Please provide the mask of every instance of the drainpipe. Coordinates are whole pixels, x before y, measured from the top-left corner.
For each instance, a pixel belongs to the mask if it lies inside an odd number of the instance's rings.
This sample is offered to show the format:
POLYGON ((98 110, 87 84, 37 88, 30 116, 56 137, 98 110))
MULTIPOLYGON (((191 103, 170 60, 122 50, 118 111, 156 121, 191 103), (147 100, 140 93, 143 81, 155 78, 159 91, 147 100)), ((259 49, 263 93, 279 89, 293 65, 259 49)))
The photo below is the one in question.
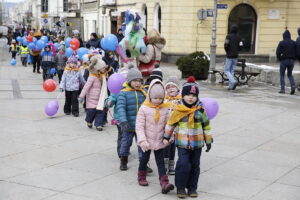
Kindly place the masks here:
POLYGON ((216 77, 214 73, 212 73, 212 70, 215 70, 216 64, 216 50, 217 46, 216 41, 216 37, 217 25, 216 27, 217 21, 217 0, 214 0, 214 13, 213 17, 212 34, 212 41, 210 47, 210 67, 209 65, 210 73, 210 81, 211 83, 215 83, 216 81, 216 77))

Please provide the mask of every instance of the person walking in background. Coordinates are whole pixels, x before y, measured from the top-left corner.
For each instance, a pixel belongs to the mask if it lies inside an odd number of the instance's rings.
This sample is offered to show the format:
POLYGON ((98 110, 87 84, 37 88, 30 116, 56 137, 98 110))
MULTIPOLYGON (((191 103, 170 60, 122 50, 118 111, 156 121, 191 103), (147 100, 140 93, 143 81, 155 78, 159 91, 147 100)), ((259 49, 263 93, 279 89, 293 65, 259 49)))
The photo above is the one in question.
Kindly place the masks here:
POLYGON ((243 43, 240 36, 238 34, 238 28, 235 24, 231 26, 230 32, 226 37, 224 45, 224 48, 226 52, 225 70, 224 70, 226 75, 227 75, 229 81, 228 90, 235 90, 236 87, 238 83, 235 79, 234 77, 234 73, 238 58, 239 52, 240 51, 242 46, 243 46, 243 43))
POLYGON ((87 42, 86 47, 88 48, 92 48, 97 49, 95 48, 100 48, 100 40, 97 35, 96 33, 91 33, 90 36, 90 40, 87 42))
POLYGON ((293 95, 295 92, 295 82, 292 74, 294 66, 294 62, 296 59, 296 55, 297 51, 296 46, 296 42, 291 39, 291 35, 288 29, 283 34, 283 40, 279 42, 276 52, 277 59, 280 61, 280 82, 281 88, 279 92, 281 94, 285 94, 285 72, 287 69, 287 75, 289 79, 291 88, 291 90, 290 94, 293 95))
POLYGON ((19 50, 19 46, 16 44, 16 40, 14 38, 12 41, 11 47, 10 45, 9 51, 12 55, 12 58, 15 59, 16 59, 16 56, 19 50))
MULTIPOLYGON (((296 41, 297 51, 297 58, 300 64, 300 28, 298 28, 298 37, 296 41)), ((298 91, 300 91, 300 82, 298 85, 298 91)))
POLYGON ((57 72, 59 80, 59 84, 61 81, 61 80, 66 64, 68 58, 67 58, 65 54, 65 50, 63 46, 62 45, 59 49, 59 50, 56 56, 55 57, 55 61, 57 68, 57 72))
POLYGON ((28 46, 27 46, 23 44, 20 46, 20 52, 22 65, 26 67, 27 67, 27 58, 29 53, 28 46))

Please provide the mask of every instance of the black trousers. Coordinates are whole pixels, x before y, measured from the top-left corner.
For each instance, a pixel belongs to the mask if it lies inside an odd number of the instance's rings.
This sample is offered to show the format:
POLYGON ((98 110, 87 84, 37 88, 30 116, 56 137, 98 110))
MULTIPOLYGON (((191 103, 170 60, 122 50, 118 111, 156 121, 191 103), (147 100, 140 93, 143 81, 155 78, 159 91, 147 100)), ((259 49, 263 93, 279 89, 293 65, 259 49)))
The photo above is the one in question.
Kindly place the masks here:
POLYGON ((64 70, 57 70, 58 77, 59 79, 59 84, 61 81, 64 70))
MULTIPOLYGON (((158 149, 160 150, 153 151, 154 153, 155 158, 158 170, 159 177, 166 175, 166 172, 164 164, 164 150, 162 149, 158 149)), ((147 151, 142 153, 142 157, 140 158, 139 167, 138 169, 142 171, 146 171, 147 169, 147 165, 149 161, 151 153, 151 150, 149 150, 147 151)))
POLYGON ((40 67, 41 63, 40 60, 40 56, 39 55, 35 56, 32 56, 33 70, 33 72, 35 72, 37 68, 37 72, 40 72, 40 67))
POLYGON ((64 113, 68 113, 77 114, 79 113, 79 109, 78 96, 78 91, 65 91, 65 98, 64 113))

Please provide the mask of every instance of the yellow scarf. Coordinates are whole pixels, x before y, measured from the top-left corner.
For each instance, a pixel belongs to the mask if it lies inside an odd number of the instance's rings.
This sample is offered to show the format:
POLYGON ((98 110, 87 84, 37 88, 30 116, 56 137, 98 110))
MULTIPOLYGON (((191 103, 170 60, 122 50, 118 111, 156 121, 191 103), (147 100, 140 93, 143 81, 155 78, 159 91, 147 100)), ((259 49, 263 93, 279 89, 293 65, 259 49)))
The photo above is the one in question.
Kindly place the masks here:
POLYGON ((108 67, 110 68, 104 72, 106 73, 104 73, 107 79, 109 76, 109 72, 113 71, 114 72, 113 68, 112 67, 108 67))
POLYGON ((134 89, 130 87, 127 87, 121 90, 126 92, 131 91, 138 91, 143 92, 141 93, 145 96, 147 96, 147 94, 142 88, 138 89, 134 89))
POLYGON ((68 66, 64 69, 67 70, 69 72, 73 70, 77 72, 79 71, 79 68, 75 67, 77 68, 73 68, 68 66))
POLYGON ((160 118, 160 114, 159 110, 162 108, 167 108, 169 107, 165 104, 155 105, 150 102, 147 100, 142 104, 151 108, 155 108, 156 110, 156 111, 154 119, 156 123, 158 122, 160 118))
POLYGON ((100 73, 96 74, 98 73, 90 73, 89 76, 96 77, 101 81, 102 81, 102 75, 104 74, 100 73))
POLYGON ((178 100, 182 98, 182 96, 180 95, 175 96, 173 97, 174 96, 165 95, 165 99, 169 101, 178 100))
POLYGON ((184 117, 188 115, 189 115, 188 119, 188 123, 189 127, 194 128, 194 115, 195 111, 201 108, 203 106, 199 106, 197 107, 193 106, 192 108, 189 108, 184 105, 180 104, 175 107, 173 112, 171 116, 168 121, 168 125, 172 125, 178 122, 184 117))

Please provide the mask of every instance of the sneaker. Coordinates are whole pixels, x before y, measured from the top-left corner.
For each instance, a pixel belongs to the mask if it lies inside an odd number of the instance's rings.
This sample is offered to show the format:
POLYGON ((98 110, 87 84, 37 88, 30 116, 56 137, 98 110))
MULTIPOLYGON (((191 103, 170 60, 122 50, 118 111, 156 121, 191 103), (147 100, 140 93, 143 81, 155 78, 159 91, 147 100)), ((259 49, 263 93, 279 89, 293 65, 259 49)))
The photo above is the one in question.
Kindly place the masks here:
POLYGON ((197 198, 198 197, 198 193, 195 191, 190 191, 188 192, 188 196, 189 196, 193 198, 197 198))
POLYGON ((238 82, 235 82, 232 88, 232 90, 235 90, 238 84, 238 82))
POLYGON ((41 74, 41 72, 39 71, 36 72, 39 74, 41 74))
POLYGON ((71 114, 71 112, 67 112, 64 114, 69 115, 71 114))
POLYGON ((186 193, 185 189, 177 189, 177 197, 183 199, 185 199, 187 197, 187 193, 186 193))
POLYGON ((92 123, 87 123, 88 128, 92 128, 92 123))
POLYGON ((297 88, 293 87, 291 89, 290 95, 294 95, 295 93, 295 89, 297 88))
POLYGON ((96 130, 101 131, 103 131, 103 127, 102 126, 98 126, 97 125, 96 130))
POLYGON ((279 94, 285 94, 285 91, 281 90, 280 89, 279 94))
POLYGON ((74 113, 73 115, 74 117, 78 117, 79 115, 79 113, 74 113))

